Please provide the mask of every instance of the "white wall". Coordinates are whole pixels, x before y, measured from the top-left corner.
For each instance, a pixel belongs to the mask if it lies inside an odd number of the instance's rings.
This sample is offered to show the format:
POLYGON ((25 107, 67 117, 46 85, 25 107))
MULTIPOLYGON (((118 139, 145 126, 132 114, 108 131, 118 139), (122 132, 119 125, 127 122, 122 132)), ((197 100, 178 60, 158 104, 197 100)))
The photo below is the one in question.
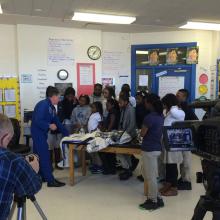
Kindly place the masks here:
POLYGON ((57 70, 65 68, 69 73, 69 78, 63 82, 67 83, 73 83, 74 88, 77 90, 76 63, 80 62, 91 63, 95 63, 96 73, 96 81, 99 82, 101 81, 101 60, 97 61, 93 61, 88 59, 87 52, 88 47, 92 45, 96 45, 101 46, 101 32, 93 30, 85 30, 65 28, 48 27, 44 26, 40 26, 18 25, 17 28, 18 54, 19 71, 19 75, 27 73, 32 74, 33 78, 33 84, 21 84, 21 105, 22 113, 24 108, 29 109, 33 109, 34 105, 35 105, 39 98, 37 95, 37 72, 41 69, 45 70, 48 76, 48 85, 52 85, 56 83, 62 82, 57 77, 57 70), (47 43, 49 38, 68 39, 72 39, 74 42, 75 60, 75 64, 71 66, 57 66, 55 67, 47 65, 47 43))
POLYGON ((17 47, 16 40, 17 42, 16 35, 16 26, 10 25, 6 25, 0 24, 0 76, 5 75, 9 76, 13 76, 17 75, 17 47))

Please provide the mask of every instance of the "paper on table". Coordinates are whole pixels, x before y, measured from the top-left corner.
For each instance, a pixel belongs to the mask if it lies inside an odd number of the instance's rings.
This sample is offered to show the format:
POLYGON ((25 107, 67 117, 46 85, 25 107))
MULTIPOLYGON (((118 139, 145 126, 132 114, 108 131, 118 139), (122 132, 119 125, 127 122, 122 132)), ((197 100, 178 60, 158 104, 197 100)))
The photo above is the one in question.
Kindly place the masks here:
POLYGON ((180 89, 184 88, 184 77, 174 77, 168 76, 164 76, 159 78, 159 95, 161 98, 167 94, 170 93, 176 94, 176 92, 180 89))
POLYGON ((139 86, 148 86, 148 75, 139 75, 139 86))
POLYGON ((16 93, 15 89, 6 89, 4 90, 5 94, 5 101, 8 102, 15 102, 16 100, 16 93))
POLYGON ((90 66, 86 65, 82 65, 81 67, 80 65, 80 85, 93 85, 93 66, 89 65, 90 66))
POLYGON ((14 105, 5 105, 4 110, 5 115, 6 115, 10 118, 15 118, 16 116, 16 106, 14 105))

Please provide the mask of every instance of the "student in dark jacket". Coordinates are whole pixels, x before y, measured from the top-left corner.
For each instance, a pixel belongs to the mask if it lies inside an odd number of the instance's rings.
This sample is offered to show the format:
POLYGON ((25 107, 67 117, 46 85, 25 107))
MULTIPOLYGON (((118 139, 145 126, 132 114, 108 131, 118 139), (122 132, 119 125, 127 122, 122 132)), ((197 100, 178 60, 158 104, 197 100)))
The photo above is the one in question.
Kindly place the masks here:
POLYGON ((144 105, 144 98, 147 94, 145 92, 139 91, 141 92, 137 92, 136 97, 136 124, 138 129, 141 129, 142 127, 143 121, 145 117, 149 112, 148 109, 147 111, 144 105))
POLYGON ((58 104, 58 116, 61 122, 65 122, 64 123, 69 120, 70 122, 72 112, 74 108, 78 105, 78 101, 75 95, 75 89, 71 87, 68 87, 65 91, 64 95, 64 99, 60 102, 58 104))
MULTIPOLYGON (((181 177, 178 181, 178 190, 190 190, 192 189, 191 178, 191 152, 189 151, 184 151, 186 152, 182 152, 183 156, 183 163, 180 164, 180 171, 181 177)), ((187 100, 189 96, 189 91, 185 89, 181 89, 177 92, 176 96, 179 102, 179 104, 181 108, 185 113, 185 121, 190 120, 198 120, 198 118, 191 107, 188 106, 187 100)))
MULTIPOLYGON (((108 132, 110 132, 114 130, 117 130, 118 128, 120 117, 120 112, 118 102, 114 99, 109 99, 106 104, 106 108, 108 112, 107 118, 104 121, 102 130, 108 132)), ((112 175, 116 173, 116 158, 115 154, 105 153, 100 153, 100 157, 102 161, 103 169, 103 173, 104 175, 108 175, 110 174, 112 175)))

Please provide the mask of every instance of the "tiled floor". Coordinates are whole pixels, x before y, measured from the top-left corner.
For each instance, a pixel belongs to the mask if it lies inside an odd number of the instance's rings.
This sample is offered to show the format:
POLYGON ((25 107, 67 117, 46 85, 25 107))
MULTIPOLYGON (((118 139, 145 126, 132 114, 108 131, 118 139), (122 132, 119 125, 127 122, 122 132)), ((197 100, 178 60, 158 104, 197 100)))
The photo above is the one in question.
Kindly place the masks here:
MULTIPOLYGON (((203 185, 195 183, 195 172, 201 170, 200 166, 200 162, 198 158, 193 158, 193 191, 182 192, 181 191, 177 197, 168 198, 164 198, 165 203, 165 207, 159 210, 151 212, 138 209, 138 204, 144 201, 145 197, 143 195, 143 184, 139 182, 134 178, 126 182, 120 182, 116 176, 89 175, 83 178, 79 175, 77 178, 77 184, 73 187, 68 186, 61 188, 48 188, 44 185, 41 191, 37 196, 37 200, 45 212, 49 220, 190 220, 192 216, 194 208, 198 200, 200 195, 204 193, 203 185)), ((27 208, 27 219, 34 220, 40 219, 33 205, 30 201, 28 201, 27 208)), ((55 173, 60 179, 68 183, 68 171, 60 171, 55 173)), ((212 215, 208 214, 204 220, 210 220, 212 215)))

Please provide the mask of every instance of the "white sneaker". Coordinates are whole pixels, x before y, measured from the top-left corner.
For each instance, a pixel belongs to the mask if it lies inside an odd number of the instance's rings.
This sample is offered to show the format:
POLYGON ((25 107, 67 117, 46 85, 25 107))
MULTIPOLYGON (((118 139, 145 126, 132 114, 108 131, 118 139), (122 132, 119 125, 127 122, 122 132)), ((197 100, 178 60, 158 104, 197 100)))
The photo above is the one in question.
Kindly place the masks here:
POLYGON ((65 159, 61 161, 57 164, 58 167, 63 168, 69 168, 69 161, 66 159, 65 159))

